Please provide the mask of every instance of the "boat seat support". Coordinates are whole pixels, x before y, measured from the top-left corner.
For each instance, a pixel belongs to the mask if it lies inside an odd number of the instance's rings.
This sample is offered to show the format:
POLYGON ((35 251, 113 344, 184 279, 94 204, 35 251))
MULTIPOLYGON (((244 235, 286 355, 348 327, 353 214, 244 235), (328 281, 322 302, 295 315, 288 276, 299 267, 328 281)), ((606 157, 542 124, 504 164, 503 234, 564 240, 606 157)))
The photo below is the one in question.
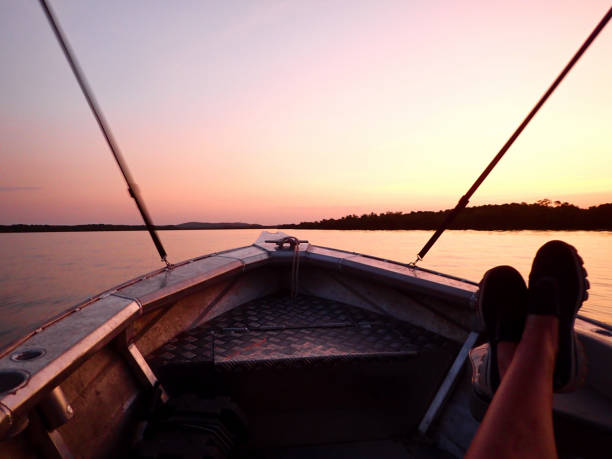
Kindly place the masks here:
POLYGON ((144 386, 159 391, 161 403, 166 403, 168 399, 168 395, 162 386, 157 377, 134 342, 130 343, 127 338, 129 332, 126 331, 116 339, 116 347, 122 355, 134 373, 140 383, 144 386))
POLYGON ((470 350, 474 345, 480 333, 472 331, 467 338, 457 355, 451 367, 424 416, 418 428, 419 433, 426 434, 431 424, 435 419, 449 396, 462 369, 470 350))

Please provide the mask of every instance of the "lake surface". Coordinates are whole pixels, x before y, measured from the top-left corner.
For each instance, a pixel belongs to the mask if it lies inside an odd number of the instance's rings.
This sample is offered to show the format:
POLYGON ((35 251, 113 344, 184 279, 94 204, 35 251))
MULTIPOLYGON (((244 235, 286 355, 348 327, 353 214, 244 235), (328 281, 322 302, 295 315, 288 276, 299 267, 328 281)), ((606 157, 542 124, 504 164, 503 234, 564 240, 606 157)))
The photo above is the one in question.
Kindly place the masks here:
MULTIPOLYGON (((148 233, 141 231, 125 232, 35 233, 0 234, 0 252, 4 261, 0 264, 0 349, 48 319, 89 297, 131 278, 162 267, 148 233)), ((612 232, 489 231, 468 231, 446 231, 419 266, 428 268, 478 282, 486 270, 496 265, 511 264, 527 278, 535 252, 544 243, 553 239, 560 239, 574 245, 584 259, 591 285, 590 296, 580 313, 612 325, 612 232)), ((291 234, 315 244, 363 253, 407 263, 415 260, 416 254, 432 233, 428 231, 369 231, 291 230, 291 234)), ((175 262, 205 254, 252 244, 260 234, 260 230, 197 230, 193 231, 161 231, 160 235, 169 255, 169 261, 175 262)))

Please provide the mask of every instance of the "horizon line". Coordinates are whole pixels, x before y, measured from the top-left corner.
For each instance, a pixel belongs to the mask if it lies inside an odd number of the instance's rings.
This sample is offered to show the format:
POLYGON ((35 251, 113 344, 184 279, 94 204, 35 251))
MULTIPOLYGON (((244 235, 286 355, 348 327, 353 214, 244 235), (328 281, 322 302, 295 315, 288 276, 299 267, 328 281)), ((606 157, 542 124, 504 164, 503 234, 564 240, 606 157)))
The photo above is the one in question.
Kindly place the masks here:
MULTIPOLYGON (((215 225, 241 225, 258 226, 264 228, 271 228, 290 225, 298 225, 304 223, 314 223, 326 220, 337 220, 356 215, 355 213, 348 213, 340 217, 332 218, 321 218, 308 221, 304 221, 287 223, 277 223, 271 224, 237 221, 221 221, 217 222, 192 220, 179 223, 153 224, 154 228, 192 224, 215 225)), ((498 204, 485 204, 465 207, 468 208, 495 206, 499 207, 510 205, 536 205, 553 208, 565 206, 572 206, 582 210, 586 210, 600 206, 612 204, 612 202, 605 202, 585 207, 581 207, 566 201, 552 200, 545 198, 532 203, 523 202, 514 202, 498 204)), ((31 226, 68 227, 91 226, 142 227, 146 229, 144 222, 138 223, 93 223, 88 223, 63 224, 43 223, 16 223, 0 224, 0 227, 31 226)), ((359 215, 369 215, 373 214, 380 215, 387 213, 397 213, 406 214, 424 212, 430 212, 434 213, 449 212, 452 208, 440 210, 429 210, 393 211, 389 210, 378 212, 363 213, 359 215)), ((237 229, 249 229, 247 228, 234 228, 237 229)))

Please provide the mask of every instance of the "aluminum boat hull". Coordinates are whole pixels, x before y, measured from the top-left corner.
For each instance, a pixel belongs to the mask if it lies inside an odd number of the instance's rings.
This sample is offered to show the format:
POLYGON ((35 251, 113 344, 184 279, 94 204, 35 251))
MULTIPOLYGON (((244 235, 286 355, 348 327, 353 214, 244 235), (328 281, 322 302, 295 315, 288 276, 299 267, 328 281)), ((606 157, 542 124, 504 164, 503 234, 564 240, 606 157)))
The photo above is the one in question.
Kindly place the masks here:
MULTIPOLYGON (((195 258, 126 282, 89 300, 19 341, 0 357, 0 450, 2 457, 103 457, 119 452, 126 454, 141 439, 151 407, 173 398, 181 390, 158 365, 161 349, 191 330, 204 330, 247 305, 265 304, 265 299, 285 295, 296 287, 301 299, 314 298, 322 311, 337 306, 369 317, 364 325, 354 320, 349 324, 327 318, 310 328, 355 333, 353 326, 367 328, 382 318, 405 335, 407 328, 418 330, 419 337, 398 350, 376 352, 359 344, 324 354, 298 354, 287 361, 287 347, 276 347, 271 357, 252 357, 256 363, 322 361, 317 370, 274 370, 221 377, 224 385, 236 389, 229 395, 246 407, 248 433, 239 451, 256 451, 263 457, 279 457, 281 447, 287 457, 301 457, 294 448, 307 448, 314 457, 331 453, 321 445, 354 445, 351 455, 358 451, 380 454, 401 438, 402 457, 413 457, 407 439, 416 439, 458 458, 464 453, 478 425, 471 413, 479 411, 472 398, 467 351, 484 338, 475 306, 477 283, 372 256, 301 243, 296 252, 265 241, 283 238, 283 233, 264 233, 253 245, 195 258), (442 352, 418 343, 422 334, 446 343, 442 352), (353 395, 344 397, 341 392, 356 379, 364 381, 353 395), (322 399, 330 400, 317 410, 312 388, 316 385, 322 399), (259 393, 248 396, 243 381, 252 381, 259 393), (283 399, 282 387, 297 388, 283 399), (393 399, 408 405, 394 411, 393 399), (297 285, 291 285, 297 262, 297 285), (301 386, 305 376, 315 382, 301 386), (338 423, 324 423, 337 415, 338 423), (267 399, 267 405, 249 402, 267 399), (327 425, 318 430, 304 426, 327 425), (360 411, 370 414, 359 419, 360 411)), ((584 387, 574 394, 555 395, 556 425, 579 433, 577 438, 560 438, 560 450, 570 453, 578 447, 583 455, 596 457, 600 447, 612 438, 612 375, 607 364, 612 356, 612 333, 604 326, 578 318, 576 328, 589 359, 589 375, 584 387)), ((210 362, 231 365, 274 334, 280 332, 272 311, 272 329, 228 326, 221 331, 230 335, 244 333, 269 333, 233 354, 217 352, 210 362)), ((283 330, 308 330, 299 317, 283 325, 283 330)), ((194 366, 184 366, 193 377, 194 366)))

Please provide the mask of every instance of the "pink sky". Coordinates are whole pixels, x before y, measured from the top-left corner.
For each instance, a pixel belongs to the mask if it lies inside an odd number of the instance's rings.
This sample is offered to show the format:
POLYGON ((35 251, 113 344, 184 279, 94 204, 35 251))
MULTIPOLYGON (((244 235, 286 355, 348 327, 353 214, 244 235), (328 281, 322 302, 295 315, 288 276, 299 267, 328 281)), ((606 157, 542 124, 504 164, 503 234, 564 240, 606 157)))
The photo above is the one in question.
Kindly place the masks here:
MULTIPOLYGON (((57 1, 52 2, 157 224, 191 221, 244 221, 271 224, 337 217, 351 213, 452 208, 609 8, 609 1, 463 2, 348 1, 188 2, 57 1)), ((140 223, 139 217, 94 120, 36 2, 3 2, 0 6, 0 140, 0 223, 140 223)), ((612 90, 612 30, 608 26, 472 199, 472 204, 535 201, 539 199, 566 200, 582 206, 612 202, 612 90)))

